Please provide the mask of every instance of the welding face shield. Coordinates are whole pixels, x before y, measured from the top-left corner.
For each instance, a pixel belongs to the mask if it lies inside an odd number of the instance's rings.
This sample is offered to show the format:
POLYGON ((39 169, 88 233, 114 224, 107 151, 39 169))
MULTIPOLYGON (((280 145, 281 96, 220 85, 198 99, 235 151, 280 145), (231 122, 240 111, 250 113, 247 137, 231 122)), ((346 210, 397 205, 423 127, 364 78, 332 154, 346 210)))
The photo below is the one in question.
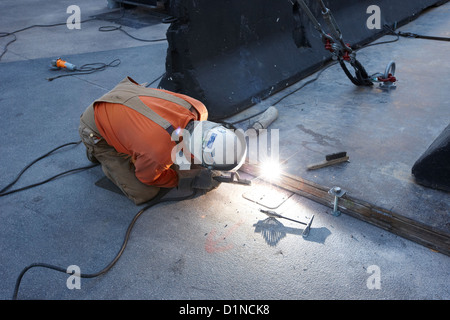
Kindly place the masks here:
POLYGON ((190 136, 188 140, 187 147, 193 157, 194 164, 199 164, 212 170, 225 171, 237 171, 245 161, 247 149, 244 133, 239 130, 234 130, 228 129, 220 124, 209 121, 194 121, 190 136))

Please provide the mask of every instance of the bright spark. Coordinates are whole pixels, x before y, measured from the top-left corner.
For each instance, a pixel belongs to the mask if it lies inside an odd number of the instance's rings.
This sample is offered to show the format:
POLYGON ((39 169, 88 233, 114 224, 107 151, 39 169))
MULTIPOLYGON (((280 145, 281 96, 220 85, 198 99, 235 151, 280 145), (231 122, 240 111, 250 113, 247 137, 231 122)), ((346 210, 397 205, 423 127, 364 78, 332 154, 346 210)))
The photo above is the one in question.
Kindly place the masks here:
POLYGON ((280 177, 281 173, 281 168, 280 163, 272 160, 269 160, 262 163, 260 168, 260 172, 261 176, 270 181, 272 181, 276 180, 280 177))

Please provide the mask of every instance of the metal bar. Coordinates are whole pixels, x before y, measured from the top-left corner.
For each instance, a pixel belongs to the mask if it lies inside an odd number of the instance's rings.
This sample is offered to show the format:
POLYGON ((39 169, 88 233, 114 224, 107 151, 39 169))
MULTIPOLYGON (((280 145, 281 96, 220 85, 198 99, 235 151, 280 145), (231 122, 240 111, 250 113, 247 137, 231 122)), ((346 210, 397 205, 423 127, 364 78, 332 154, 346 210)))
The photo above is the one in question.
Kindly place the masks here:
POLYGON ((279 214, 274 211, 270 210, 260 209, 260 211, 272 217, 274 217, 284 219, 298 223, 303 224, 301 225, 306 225, 308 224, 297 220, 296 220, 286 217, 283 216, 279 214))
MULTIPOLYGON (((434 227, 412 219, 354 197, 347 194, 340 199, 340 211, 346 214, 376 226, 437 251, 443 254, 450 256, 450 234, 442 231, 436 230, 434 227)), ((333 197, 328 193, 329 188, 320 185, 293 175, 283 173, 280 180, 273 184, 285 190, 290 191, 331 208, 333 208, 333 197)), ((251 175, 257 175, 259 168, 255 165, 244 164, 240 170, 251 175)))

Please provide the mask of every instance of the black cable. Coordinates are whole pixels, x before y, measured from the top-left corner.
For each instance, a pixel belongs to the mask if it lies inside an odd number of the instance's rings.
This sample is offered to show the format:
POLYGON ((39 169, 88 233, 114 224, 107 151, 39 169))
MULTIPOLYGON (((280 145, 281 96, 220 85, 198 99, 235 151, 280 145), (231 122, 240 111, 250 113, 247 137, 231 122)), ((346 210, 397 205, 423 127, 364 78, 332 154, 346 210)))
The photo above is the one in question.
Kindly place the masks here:
MULTIPOLYGON (((370 78, 365 70, 361 64, 356 60, 355 68, 356 72, 354 77, 346 67, 343 61, 339 61, 340 64, 344 72, 351 81, 356 85, 369 85, 370 78)), ((289 96, 297 92, 302 89, 306 86, 314 82, 319 78, 323 71, 336 64, 337 63, 332 63, 320 70, 316 77, 312 79, 307 81, 298 88, 287 94, 272 104, 272 106, 276 105, 289 96)), ((234 125, 241 122, 251 119, 260 115, 266 111, 264 110, 262 111, 250 116, 230 123, 226 122, 227 124, 234 125)), ((359 49, 368 47, 378 45, 390 43, 398 41, 399 37, 397 34, 397 38, 393 40, 379 42, 366 45, 359 47, 359 49)), ((385 24, 385 29, 390 33, 396 35, 395 31, 394 31, 389 27, 385 24)))
POLYGON ((370 78, 366 71, 362 65, 359 61, 355 59, 354 61, 350 63, 354 69, 355 71, 355 75, 352 75, 350 71, 348 69, 343 59, 339 59, 339 63, 344 72, 351 81, 351 82, 357 86, 370 86, 374 85, 370 78))
POLYGON ((164 41, 168 40, 166 38, 156 39, 144 39, 138 38, 130 34, 126 31, 122 29, 122 25, 118 27, 116 26, 103 26, 99 27, 98 31, 103 32, 109 32, 118 30, 124 33, 128 36, 138 41, 145 42, 155 42, 164 41))
POLYGON ((102 71, 109 67, 116 67, 121 63, 120 59, 115 59, 108 64, 99 62, 85 64, 81 66, 76 68, 74 72, 59 75, 57 76, 46 78, 49 81, 63 77, 80 75, 89 74, 99 71, 102 71))
POLYGON ((395 36, 396 38, 392 40, 389 40, 378 42, 373 43, 362 46, 362 48, 383 44, 392 43, 398 41, 400 37, 411 38, 423 39, 439 41, 450 41, 450 38, 446 37, 432 36, 424 35, 408 32, 404 32, 400 31, 396 32, 394 29, 387 25, 383 26, 387 33, 385 34, 395 36))
POLYGON ((399 31, 396 35, 408 38, 413 38, 430 40, 441 41, 450 41, 450 38, 446 37, 430 36, 426 35, 422 35, 414 33, 408 32, 403 32, 399 31))
MULTIPOLYGON (((125 234, 123 243, 118 252, 112 261, 104 268, 96 273, 84 274, 78 275, 82 278, 92 278, 97 277, 106 273, 115 265, 122 255, 126 247, 132 230, 135 224, 138 219, 145 211, 154 206, 161 203, 165 202, 176 201, 180 201, 190 199, 195 197, 197 193, 196 189, 192 194, 182 197, 162 199, 171 189, 161 189, 160 193, 154 199, 150 200, 148 204, 136 214, 130 223, 125 234)), ((33 263, 22 270, 17 279, 13 295, 13 300, 16 300, 18 293, 21 281, 25 273, 32 268, 37 267, 41 267, 50 269, 64 273, 67 273, 66 269, 61 267, 44 263, 33 263)))
POLYGON ((334 65, 336 63, 331 63, 324 68, 320 70, 317 74, 315 78, 309 80, 304 83, 298 88, 289 93, 282 97, 278 100, 271 105, 275 105, 279 103, 286 98, 291 95, 302 89, 308 85, 318 80, 322 73, 327 69, 334 65))
POLYGON ((5 54, 6 54, 8 46, 17 40, 17 38, 14 33, 2 32, 0 32, 0 38, 9 36, 11 35, 15 37, 7 43, 4 48, 2 53, 0 55, 0 61, 4 55, 5 54))
POLYGON ((0 61, 4 55, 7 51, 7 49, 9 45, 17 40, 17 38, 15 34, 32 28, 39 27, 52 27, 56 26, 65 25, 66 23, 65 21, 64 23, 60 23, 45 25, 33 25, 11 32, 0 32, 0 38, 6 37, 11 35, 14 36, 14 39, 7 43, 4 48, 2 53, 0 55, 0 61))
MULTIPOLYGON (((4 50, 0 55, 0 61, 4 55, 7 51, 7 49, 9 45, 17 40, 17 38, 15 34, 24 31, 34 28, 38 27, 41 28, 54 27, 56 26, 67 25, 67 22, 60 22, 62 23, 58 23, 45 25, 38 24, 40 25, 33 25, 22 28, 12 32, 0 32, 0 38, 10 36, 10 35, 14 36, 14 39, 9 42, 5 45, 4 50)), ((97 16, 92 18, 86 19, 81 21, 80 24, 83 23, 90 21, 97 20, 97 16)), ((122 12, 120 17, 110 20, 111 21, 117 20, 122 18, 124 15, 125 11, 122 6, 121 9, 122 12)))
POLYGON ((144 86, 148 88, 149 87, 154 83, 163 77, 165 73, 162 73, 161 75, 148 84, 147 84, 144 86))
POLYGON ((366 48, 372 46, 384 44, 393 43, 398 41, 400 37, 391 27, 386 24, 383 26, 386 35, 392 35, 396 37, 395 39, 377 42, 372 43, 361 46, 359 46, 355 49, 366 48))
MULTIPOLYGON (((297 92, 306 86, 314 82, 319 79, 320 75, 327 69, 333 65, 337 64, 336 63, 332 63, 327 66, 319 71, 317 74, 315 78, 309 80, 304 83, 298 88, 294 90, 283 96, 279 99, 270 105, 274 106, 276 105, 289 96, 297 92)), ((225 123, 230 125, 234 125, 241 122, 251 119, 260 115, 266 111, 266 109, 255 114, 239 120, 230 123, 226 122, 225 123)))
MULTIPOLYGON (((354 77, 346 67, 343 61, 339 61, 340 64, 344 72, 351 81, 356 85, 370 85, 368 82, 372 76, 369 76, 361 64, 357 60, 356 64, 356 72, 354 77)), ((311 83, 315 82, 320 77, 321 73, 336 63, 332 63, 320 70, 315 78, 308 81, 303 84, 298 88, 282 97, 271 105, 276 105, 289 96, 295 93, 311 83)), ((366 48, 366 47, 384 44, 391 43, 395 42, 399 40, 399 35, 391 28, 387 24, 384 27, 388 34, 395 35, 396 39, 384 41, 373 43, 358 47, 358 49, 366 48)), ((260 115, 266 111, 264 110, 262 111, 250 116, 230 123, 226 122, 226 124, 234 125, 241 122, 251 119, 260 115)))
POLYGON ((50 155, 54 152, 64 147, 71 145, 77 145, 81 143, 81 139, 80 141, 67 143, 59 146, 55 148, 43 155, 32 161, 31 163, 24 167, 14 180, 6 186, 0 190, 0 197, 4 196, 21 191, 25 190, 44 184, 53 180, 59 177, 70 173, 75 172, 86 170, 94 167, 98 165, 98 164, 72 169, 58 174, 52 177, 40 182, 17 189, 8 191, 7 190, 11 188, 29 168, 39 161, 45 158, 50 155))
POLYGON ((73 169, 65 171, 49 178, 43 181, 36 183, 17 189, 2 193, 0 193, 0 197, 8 195, 14 193, 30 189, 37 186, 42 185, 55 179, 61 176, 66 175, 70 173, 75 172, 87 170, 97 166, 99 165, 97 164, 87 166, 73 169))
MULTIPOLYGON (((344 72, 351 81, 356 85, 361 85, 365 82, 367 84, 371 77, 368 76, 367 73, 361 64, 358 61, 356 65, 358 67, 354 77, 346 67, 343 61, 339 61, 340 64, 344 72)), ((276 105, 289 96, 295 93, 311 83, 315 82, 320 76, 323 71, 336 64, 337 63, 332 63, 320 70, 315 78, 308 81, 303 84, 298 88, 282 97, 271 105, 276 105)), ((388 34, 396 35, 396 39, 373 43, 358 47, 358 49, 366 48, 366 47, 384 44, 395 42, 399 40, 399 35, 391 28, 387 24, 384 27, 388 34)), ((250 116, 227 124, 234 125, 241 122, 251 119, 260 115, 266 111, 264 110, 262 111, 250 116)))
MULTIPOLYGON (((0 38, 6 37, 11 35, 14 36, 14 39, 7 43, 4 48, 2 53, 0 55, 0 61, 4 55, 7 51, 7 49, 9 45, 17 40, 16 33, 22 32, 30 29, 39 27, 40 28, 45 28, 59 26, 63 25, 67 25, 67 22, 61 22, 63 23, 59 23, 44 25, 40 25, 42 24, 28 26, 11 32, 0 32, 0 38)), ((96 18, 88 18, 90 19, 83 20, 79 23, 89 22, 88 21, 96 20, 96 18)))
MULTIPOLYGON (((67 25, 67 22, 60 22, 62 23, 49 24, 47 25, 37 24, 29 26, 10 32, 0 32, 0 38, 8 37, 9 36, 15 37, 7 43, 4 47, 3 51, 0 55, 0 61, 6 53, 9 45, 13 43, 17 40, 16 33, 28 30, 34 28, 46 28, 58 26, 67 25)), ((99 31, 104 32, 119 30, 123 32, 130 37, 136 40, 140 41, 149 42, 164 41, 167 39, 156 39, 150 40, 142 39, 135 37, 122 29, 122 26, 118 27, 114 26, 103 26, 98 29, 99 31)), ((114 22, 124 17, 125 10, 122 6, 121 10, 122 12, 120 17, 112 19, 105 19, 108 21, 114 22)), ((101 20, 96 17, 91 18, 80 21, 80 23, 84 23, 90 21, 97 20, 101 20)))
MULTIPOLYGON (((85 278, 91 278, 99 276, 106 273, 114 266, 121 256, 125 249, 133 227, 138 218, 148 209, 159 203, 178 200, 184 200, 192 198, 197 194, 196 190, 189 196, 175 198, 161 199, 172 189, 160 189, 160 191, 154 199, 150 200, 146 206, 137 213, 129 225, 126 232, 122 246, 113 260, 104 268, 96 273, 86 274, 80 274, 80 277, 85 278)), ((0 191, 0 197, 35 187, 56 179, 56 178, 69 173, 90 169, 99 165, 95 164, 79 168, 69 170, 56 175, 43 181, 14 190, 8 191, 32 165, 52 154, 54 152, 64 147, 71 145, 77 145, 81 143, 81 139, 80 141, 67 143, 59 146, 55 148, 43 155, 37 158, 21 170, 17 177, 0 191)), ((33 263, 22 270, 17 279, 13 295, 13 299, 16 301, 21 281, 23 277, 28 270, 37 267, 41 267, 50 269, 61 272, 66 273, 66 269, 54 265, 43 263, 33 263)))

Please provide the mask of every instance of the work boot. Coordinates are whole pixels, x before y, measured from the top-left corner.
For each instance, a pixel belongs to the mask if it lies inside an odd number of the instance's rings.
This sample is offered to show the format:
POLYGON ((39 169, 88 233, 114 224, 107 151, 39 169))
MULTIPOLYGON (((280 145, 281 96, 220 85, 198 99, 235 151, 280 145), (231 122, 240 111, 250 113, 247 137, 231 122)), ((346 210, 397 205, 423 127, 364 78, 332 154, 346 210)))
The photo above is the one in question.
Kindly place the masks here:
POLYGON ((91 153, 86 149, 86 156, 89 161, 95 164, 99 164, 100 163, 95 156, 91 155, 93 154, 91 153))

